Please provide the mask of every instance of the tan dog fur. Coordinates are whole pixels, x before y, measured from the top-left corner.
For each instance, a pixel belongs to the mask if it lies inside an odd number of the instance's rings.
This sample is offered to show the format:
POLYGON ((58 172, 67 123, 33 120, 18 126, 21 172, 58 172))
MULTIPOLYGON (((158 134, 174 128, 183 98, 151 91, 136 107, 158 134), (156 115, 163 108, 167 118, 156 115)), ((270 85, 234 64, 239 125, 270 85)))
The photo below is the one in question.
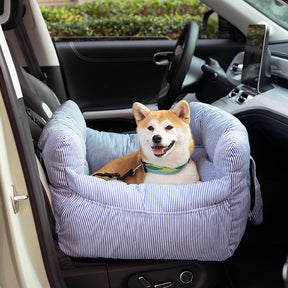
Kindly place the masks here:
POLYGON ((135 169, 142 161, 165 167, 174 168, 178 167, 188 162, 187 166, 183 170, 176 174, 170 175, 162 175, 151 173, 145 173, 142 167, 138 168, 133 176, 128 177, 123 181, 129 184, 151 183, 158 184, 173 184, 196 183, 200 181, 196 165, 190 158, 191 155, 194 151, 194 141, 189 127, 190 119, 190 110, 187 101, 181 101, 171 110, 151 111, 144 105, 137 102, 133 104, 133 112, 137 125, 137 129, 140 145, 140 149, 137 151, 123 157, 113 160, 95 173, 118 173, 122 176, 131 169, 135 169), (159 135, 161 139, 160 146, 154 143, 159 135))

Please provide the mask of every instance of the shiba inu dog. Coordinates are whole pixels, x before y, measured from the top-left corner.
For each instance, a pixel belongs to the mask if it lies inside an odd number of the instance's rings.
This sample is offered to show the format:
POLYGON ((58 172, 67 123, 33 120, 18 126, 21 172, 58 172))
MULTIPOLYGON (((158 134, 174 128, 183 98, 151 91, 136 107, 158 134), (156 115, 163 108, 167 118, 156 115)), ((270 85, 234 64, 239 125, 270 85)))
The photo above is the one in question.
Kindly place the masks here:
POLYGON ((181 184, 196 183, 200 181, 196 165, 190 158, 194 150, 194 142, 189 125, 190 121, 190 111, 188 103, 182 100, 171 110, 152 111, 142 104, 137 102, 133 104, 133 112, 137 126, 137 130, 140 146, 139 150, 130 154, 112 161, 93 174, 95 176, 102 176, 107 173, 111 175, 118 173, 117 175, 125 175, 125 177, 116 177, 128 184, 152 183, 155 184, 181 184), (131 176, 126 177, 127 170, 131 176))

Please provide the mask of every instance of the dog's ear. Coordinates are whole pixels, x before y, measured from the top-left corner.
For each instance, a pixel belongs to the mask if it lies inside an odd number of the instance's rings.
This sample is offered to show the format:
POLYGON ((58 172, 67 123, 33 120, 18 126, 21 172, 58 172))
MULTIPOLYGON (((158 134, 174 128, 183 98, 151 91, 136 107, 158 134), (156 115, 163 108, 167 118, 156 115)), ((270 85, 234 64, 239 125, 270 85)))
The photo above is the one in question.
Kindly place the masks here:
POLYGON ((181 100, 183 101, 178 102, 174 108, 172 110, 178 117, 186 123, 189 124, 190 122, 190 110, 189 105, 185 100, 181 100))
POLYGON ((134 103, 132 108, 135 119, 137 124, 138 124, 138 122, 146 118, 147 115, 150 111, 146 106, 138 102, 136 102, 134 103))

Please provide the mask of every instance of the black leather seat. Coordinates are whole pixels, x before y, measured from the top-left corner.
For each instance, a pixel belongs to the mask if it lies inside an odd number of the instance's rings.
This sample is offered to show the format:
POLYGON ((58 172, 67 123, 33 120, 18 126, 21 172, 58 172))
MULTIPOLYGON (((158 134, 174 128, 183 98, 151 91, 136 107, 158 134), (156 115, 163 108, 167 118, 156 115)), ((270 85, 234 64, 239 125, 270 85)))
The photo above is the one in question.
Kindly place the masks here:
POLYGON ((44 83, 24 70, 17 62, 16 57, 13 57, 16 69, 19 79, 22 91, 27 114, 28 116, 31 133, 32 137, 36 144, 39 138, 43 128, 47 121, 52 115, 55 110, 60 106, 60 102, 54 92, 44 83))
MULTIPOLYGON (((52 114, 57 108, 60 104, 59 100, 53 91, 44 83, 29 73, 23 68, 19 64, 16 56, 11 45, 8 43, 10 51, 19 79, 22 91, 24 101, 26 108, 27 113, 29 117, 29 122, 33 139, 37 142, 43 127, 52 114)), ((1 23, 3 31, 14 29, 18 30, 17 29, 21 22, 25 11, 23 0, 11 0, 10 3, 10 13, 8 18, 5 23, 1 23)))

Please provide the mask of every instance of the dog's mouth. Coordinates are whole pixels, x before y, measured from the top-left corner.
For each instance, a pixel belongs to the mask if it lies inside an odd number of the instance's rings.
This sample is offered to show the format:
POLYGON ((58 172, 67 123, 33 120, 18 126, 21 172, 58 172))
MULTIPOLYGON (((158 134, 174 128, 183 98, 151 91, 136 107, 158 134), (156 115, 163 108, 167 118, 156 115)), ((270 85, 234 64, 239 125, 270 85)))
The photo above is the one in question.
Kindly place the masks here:
POLYGON ((156 157, 161 157, 167 153, 173 146, 175 142, 176 141, 173 141, 167 146, 156 145, 152 147, 153 152, 156 157))

